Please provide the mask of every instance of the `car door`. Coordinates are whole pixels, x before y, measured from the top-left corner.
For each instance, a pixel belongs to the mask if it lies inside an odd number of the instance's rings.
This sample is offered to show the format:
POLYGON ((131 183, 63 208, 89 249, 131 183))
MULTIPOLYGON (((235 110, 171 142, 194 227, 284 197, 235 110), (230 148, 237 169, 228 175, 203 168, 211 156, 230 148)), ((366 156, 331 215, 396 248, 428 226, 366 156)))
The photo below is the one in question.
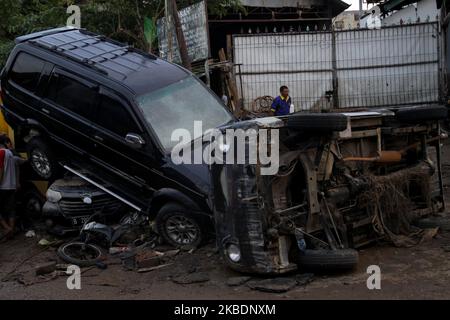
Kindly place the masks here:
POLYGON ((81 155, 90 154, 93 150, 94 143, 92 139, 92 122, 91 120, 94 115, 95 106, 98 100, 98 86, 93 82, 58 67, 55 67, 51 75, 48 86, 39 110, 43 124, 51 134, 53 139, 65 145, 70 149, 81 155))
POLYGON ((99 162, 102 166, 119 175, 127 180, 143 186, 147 189, 152 189, 155 182, 153 168, 156 162, 153 153, 153 146, 150 141, 149 137, 145 133, 142 126, 133 112, 130 104, 123 98, 111 90, 100 86, 99 97, 99 101, 94 119, 96 125, 93 129, 93 137, 95 141, 94 161, 99 162))

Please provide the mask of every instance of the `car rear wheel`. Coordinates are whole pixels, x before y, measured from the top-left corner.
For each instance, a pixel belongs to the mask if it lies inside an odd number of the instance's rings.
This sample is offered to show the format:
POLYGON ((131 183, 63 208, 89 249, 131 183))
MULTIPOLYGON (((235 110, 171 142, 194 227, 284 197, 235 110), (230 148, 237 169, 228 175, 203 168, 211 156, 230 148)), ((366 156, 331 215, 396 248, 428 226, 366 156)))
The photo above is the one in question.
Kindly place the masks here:
POLYGON ((359 255, 357 251, 353 249, 346 249, 332 250, 318 249, 316 250, 306 250, 300 254, 298 261, 300 268, 311 270, 350 270, 356 267, 358 263, 359 259, 359 255))
POLYGON ((45 180, 51 180, 55 178, 58 170, 58 165, 54 155, 50 148, 46 145, 44 141, 38 138, 34 138, 27 144, 28 157, 32 168, 35 173, 41 178, 45 180))
POLYGON ((195 247, 199 246, 203 238, 203 234, 200 222, 184 207, 175 203, 170 203, 163 206, 156 217, 156 227, 159 234, 166 242, 175 247, 181 247, 186 246, 195 247))

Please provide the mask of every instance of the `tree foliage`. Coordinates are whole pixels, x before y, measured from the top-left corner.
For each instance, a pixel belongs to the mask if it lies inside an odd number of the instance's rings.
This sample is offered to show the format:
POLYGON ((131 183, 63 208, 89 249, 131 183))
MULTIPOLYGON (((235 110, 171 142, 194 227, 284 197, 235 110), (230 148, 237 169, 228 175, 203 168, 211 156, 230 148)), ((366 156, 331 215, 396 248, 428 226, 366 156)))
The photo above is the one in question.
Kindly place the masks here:
POLYGON ((30 0, 0 0, 0 10, 3 14, 0 20, 0 68, 14 45, 13 40, 19 35, 30 33, 51 27, 64 25, 66 19, 66 7, 73 1, 61 0, 48 0, 44 1, 30 0))
MULTIPOLYGON (((0 22, 0 67, 2 66, 9 52, 13 46, 13 39, 18 36, 45 29, 64 26, 69 15, 65 12, 70 4, 78 4, 81 9, 81 21, 82 27, 94 32, 106 35, 117 40, 129 43, 146 51, 156 47, 156 43, 149 43, 146 39, 144 32, 144 22, 146 18, 155 21, 164 14, 164 0, 33 0, 0 0, 0 12, 4 13, 0 22)), ((238 0, 214 0, 208 2, 208 9, 210 14, 216 16, 224 16, 231 10, 235 11, 243 9, 238 0)), ((199 0, 181 0, 177 2, 179 8, 192 4, 199 0)))

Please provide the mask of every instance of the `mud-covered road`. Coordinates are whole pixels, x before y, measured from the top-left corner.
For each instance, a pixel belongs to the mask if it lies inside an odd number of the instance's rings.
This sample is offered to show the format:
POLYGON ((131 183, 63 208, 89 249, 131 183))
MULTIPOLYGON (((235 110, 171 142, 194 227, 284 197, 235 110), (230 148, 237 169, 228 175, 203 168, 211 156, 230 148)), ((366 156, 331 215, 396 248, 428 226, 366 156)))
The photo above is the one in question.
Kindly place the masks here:
MULTIPOLYGON (((315 275, 312 282, 303 286, 298 286, 286 293, 265 293, 250 289, 246 284, 236 287, 228 287, 227 280, 238 275, 224 267, 213 252, 213 247, 203 248, 193 254, 183 253, 177 257, 174 264, 162 269, 142 274, 132 271, 124 271, 121 265, 109 265, 105 271, 95 268, 83 273, 81 279, 81 290, 67 290, 65 275, 52 280, 34 276, 34 268, 37 264, 55 258, 55 253, 50 251, 41 253, 26 262, 0 283, 0 299, 379 299, 450 299, 450 253, 447 248, 450 244, 450 234, 440 234, 435 240, 409 249, 400 249, 387 245, 378 245, 361 251, 361 259, 358 269, 350 273, 335 275, 315 275), (368 290, 366 284, 367 277, 366 268, 370 265, 380 265, 382 274, 381 290, 368 290), (200 273, 208 281, 194 284, 176 284, 172 279, 179 275, 200 273)), ((4 278, 7 272, 14 269, 19 262, 39 251, 33 240, 18 239, 11 243, 0 247, 1 270, 0 277, 4 278)))
MULTIPOLYGON (((316 275, 307 285, 298 285, 286 293, 267 293, 251 289, 248 282, 239 286, 232 287, 227 284, 229 279, 240 275, 224 267, 212 244, 206 246, 192 253, 181 252, 169 261, 171 265, 146 273, 124 270, 117 257, 107 260, 108 268, 103 270, 97 268, 85 269, 81 277, 81 290, 68 290, 66 284, 67 276, 55 273, 39 277, 35 276, 35 266, 56 259, 55 248, 44 249, 37 245, 37 238, 27 239, 21 234, 9 242, 0 244, 0 299, 450 299, 450 233, 439 232, 434 239, 411 248, 396 248, 386 242, 371 246, 360 251, 360 263, 356 270, 346 274, 316 275), (371 265, 378 265, 381 269, 381 290, 368 290, 366 283, 368 276, 367 267, 371 265), (197 283, 181 284, 175 282, 177 276, 186 276, 196 278, 197 283)), ((448 145, 445 157, 448 163, 444 167, 447 196, 450 200, 450 154, 448 145)), ((290 279, 296 279, 297 275, 285 276, 290 279)), ((258 278, 249 281, 258 281, 258 278)))

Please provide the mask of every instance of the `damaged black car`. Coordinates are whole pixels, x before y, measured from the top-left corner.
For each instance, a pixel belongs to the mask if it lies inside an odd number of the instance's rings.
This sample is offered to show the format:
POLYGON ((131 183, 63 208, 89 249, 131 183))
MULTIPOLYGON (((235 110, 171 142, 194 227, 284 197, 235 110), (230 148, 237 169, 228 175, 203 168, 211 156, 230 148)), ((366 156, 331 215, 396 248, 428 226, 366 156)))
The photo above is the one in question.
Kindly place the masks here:
MULTIPOLYGON (((164 240, 174 246, 198 246, 214 228, 210 197, 210 174, 206 165, 175 165, 171 159, 170 152, 175 143, 171 139, 172 132, 179 128, 191 128, 194 121, 203 121, 205 127, 211 128, 232 122, 234 118, 220 100, 198 79, 187 70, 129 46, 82 29, 60 28, 35 33, 17 38, 16 43, 1 74, 2 111, 7 122, 14 129, 16 148, 21 151, 27 151, 31 166, 40 179, 53 181, 62 177, 63 168, 123 202, 134 210, 156 220, 157 230, 164 240)), ((85 211, 68 218, 64 206, 75 207, 68 185, 61 201, 48 201, 46 215, 56 215, 79 225, 86 217, 85 211)), ((54 194, 61 191, 50 189, 51 198, 59 198, 54 194)), ((54 185, 53 188, 62 189, 63 185, 54 185)), ((192 140, 198 137, 192 131, 192 140)))
POLYGON ((76 176, 67 176, 54 182, 48 189, 46 195, 46 201, 42 209, 42 215, 49 233, 62 236, 78 233, 83 224, 94 214, 100 215, 101 222, 110 222, 118 221, 129 209, 121 202, 100 189, 76 176))

